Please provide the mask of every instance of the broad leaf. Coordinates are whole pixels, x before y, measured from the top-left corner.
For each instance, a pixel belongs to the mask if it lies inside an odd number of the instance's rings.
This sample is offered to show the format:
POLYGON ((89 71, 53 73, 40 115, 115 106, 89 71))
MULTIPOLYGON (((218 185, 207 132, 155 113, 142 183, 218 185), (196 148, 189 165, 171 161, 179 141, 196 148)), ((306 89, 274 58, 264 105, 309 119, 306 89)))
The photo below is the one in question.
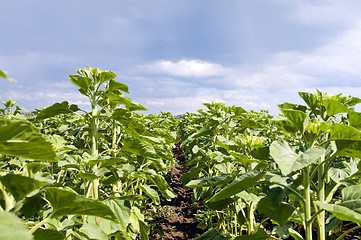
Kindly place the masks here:
POLYGON ((156 190, 152 189, 149 185, 144 184, 139 187, 153 200, 153 202, 157 205, 161 204, 160 203, 160 199, 158 194, 156 190))
POLYGON ((357 129, 351 126, 344 124, 335 123, 331 129, 330 130, 330 134, 329 141, 336 140, 340 140, 357 141, 361 141, 361 132, 357 129))
POLYGON ((101 70, 97 77, 99 80, 100 84, 107 81, 112 80, 116 77, 117 77, 117 75, 111 71, 107 70, 103 70, 102 72, 101 70))
POLYGON ((210 199, 207 201, 211 202, 215 202, 220 201, 224 199, 226 199, 244 190, 248 189, 253 186, 257 184, 258 181, 264 177, 266 173, 265 172, 261 172, 254 170, 248 172, 243 174, 227 185, 210 199))
POLYGON ((234 175, 232 174, 223 174, 219 176, 218 176, 202 178, 194 180, 192 180, 185 185, 185 187, 194 188, 211 186, 215 186, 228 183, 229 182, 234 178, 234 175))
POLYGON ((111 221, 106 219, 100 219, 93 217, 89 217, 89 221, 92 220, 92 223, 95 223, 100 225, 102 230, 107 234, 113 234, 116 232, 120 231, 125 231, 129 223, 130 219, 130 215, 131 207, 129 201, 120 200, 116 199, 111 199, 104 202, 113 212, 116 215, 118 222, 111 221))
POLYGON ((66 237, 60 232, 55 230, 49 229, 43 229, 39 228, 33 233, 34 239, 35 240, 62 240, 66 237))
POLYGON ((215 202, 207 202, 206 201, 205 206, 208 208, 212 210, 218 210, 220 211, 224 209, 230 204, 234 202, 235 202, 235 200, 231 198, 226 198, 228 199, 223 199, 219 201, 215 202))
POLYGON ((178 195, 175 195, 173 191, 170 187, 167 182, 162 175, 157 174, 154 170, 148 170, 146 173, 146 177, 154 184, 155 184, 163 196, 164 197, 168 200, 172 199, 170 198, 174 198, 178 195))
POLYGON ((353 110, 351 110, 341 103, 335 100, 331 99, 325 99, 324 102, 323 102, 326 109, 327 115, 331 116, 336 114, 339 113, 347 113, 353 110))
POLYGON ((125 84, 118 82, 114 80, 110 80, 108 86, 108 90, 112 91, 116 90, 124 92, 129 93, 128 86, 125 84))
POLYGON ((91 78, 77 75, 69 75, 69 78, 72 83, 77 86, 82 90, 82 94, 86 95, 86 93, 89 87, 92 82, 92 80, 91 78))
POLYGON ((347 156, 352 157, 361 158, 361 141, 342 140, 337 140, 335 141, 337 148, 337 155, 342 156, 347 156))
POLYGON ((282 112, 292 124, 296 127, 298 131, 303 132, 305 127, 307 116, 308 118, 307 114, 302 111, 296 110, 286 109, 281 109, 282 112))
POLYGON ((276 141, 272 143, 270 149, 270 153, 278 165, 283 175, 287 175, 294 171, 296 171, 308 166, 311 164, 315 163, 318 159, 320 157, 325 153, 325 149, 319 148, 309 148, 305 153, 296 154, 286 141, 276 141))
POLYGON ((29 240, 33 239, 32 236, 28 231, 28 230, 24 224, 23 224, 19 218, 12 213, 4 211, 0 211, 0 239, 13 240, 29 240))
POLYGON ((97 200, 93 199, 87 198, 72 191, 65 189, 50 187, 45 189, 46 194, 46 198, 51 204, 53 208, 53 211, 51 215, 52 218, 69 215, 86 215, 95 216, 103 218, 114 221, 118 221, 116 217, 110 208, 103 203, 97 200))
POLYGON ((316 110, 318 106, 318 100, 316 95, 311 93, 303 92, 299 92, 299 96, 303 99, 313 112, 316 112, 316 110))
POLYGON ((294 208, 288 204, 284 203, 280 203, 276 209, 272 209, 272 205, 269 200, 266 199, 268 198, 262 198, 258 203, 257 209, 259 212, 264 214, 271 219, 275 221, 281 226, 285 225, 288 221, 289 217, 293 214, 294 210, 294 208))
POLYGON ((342 189, 342 200, 345 201, 356 200, 360 200, 361 198, 361 185, 352 185, 347 187, 346 187, 342 189))
POLYGON ((39 112, 36 118, 39 119, 45 119, 51 117, 58 116, 56 115, 64 114, 73 113, 79 110, 78 106, 73 104, 71 105, 66 101, 61 102, 63 103, 56 103, 51 106, 46 108, 39 112))
POLYGON ((257 232, 249 235, 245 235, 236 237, 234 240, 265 240, 272 239, 272 238, 264 229, 260 228, 258 228, 257 232))
POLYGON ((194 239, 195 240, 228 240, 228 238, 224 236, 220 233, 216 231, 216 230, 212 228, 213 229, 211 229, 199 236, 194 239))
POLYGON ((361 224, 361 200, 354 200, 350 201, 347 201, 340 204, 329 204, 318 201, 315 201, 315 204, 321 208, 326 210, 330 212, 336 217, 343 221, 348 221, 356 223, 361 224))
POLYGON ((40 181, 32 178, 14 174, 7 174, 7 175, 0 177, 0 181, 2 184, 6 189, 8 191, 12 194, 16 201, 19 201, 24 198, 30 193, 46 185, 50 184, 47 182, 40 181))
POLYGON ((348 118, 350 125, 356 128, 361 128, 361 113, 359 112, 350 111, 348 114, 348 118))
POLYGON ((85 223, 79 230, 80 233, 88 237, 88 239, 104 240, 108 240, 108 238, 107 236, 101 228, 101 227, 96 224, 89 223, 85 223))
POLYGON ((37 160, 53 161, 57 161, 55 152, 52 148, 51 143, 47 142, 44 137, 40 134, 39 130, 30 123, 26 121, 18 120, 12 120, 4 118, 0 118, 0 154, 2 154, 26 158, 37 160))

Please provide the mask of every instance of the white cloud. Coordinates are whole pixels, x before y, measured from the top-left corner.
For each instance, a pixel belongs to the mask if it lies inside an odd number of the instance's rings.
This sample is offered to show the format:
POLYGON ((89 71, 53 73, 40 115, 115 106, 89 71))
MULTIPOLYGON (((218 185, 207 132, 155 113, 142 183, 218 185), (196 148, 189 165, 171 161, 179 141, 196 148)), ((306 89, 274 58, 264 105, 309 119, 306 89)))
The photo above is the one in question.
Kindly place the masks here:
POLYGON ((275 53, 262 63, 253 65, 246 65, 238 69, 236 68, 229 70, 227 78, 234 79, 233 83, 241 88, 264 90, 272 92, 292 91, 306 89, 306 88, 335 87, 342 91, 341 86, 348 87, 352 86, 357 87, 361 86, 361 62, 359 59, 361 54, 361 23, 360 21, 357 27, 343 31, 340 35, 328 43, 309 52, 304 52, 292 51, 275 53))
POLYGON ((220 76, 220 75, 224 74, 225 69, 221 65, 200 60, 189 60, 183 59, 176 62, 165 60, 158 61, 154 63, 142 66, 140 68, 152 73, 162 74, 166 74, 174 76, 183 77, 193 77, 197 78, 210 77, 220 76))

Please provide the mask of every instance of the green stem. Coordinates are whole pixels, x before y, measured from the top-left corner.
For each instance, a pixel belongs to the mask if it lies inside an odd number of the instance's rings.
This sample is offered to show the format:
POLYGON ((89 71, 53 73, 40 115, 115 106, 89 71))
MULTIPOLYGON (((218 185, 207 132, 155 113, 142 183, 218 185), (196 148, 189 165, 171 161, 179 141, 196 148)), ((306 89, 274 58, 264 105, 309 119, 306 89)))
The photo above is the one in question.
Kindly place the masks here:
POLYGON ((254 218, 253 203, 251 202, 247 207, 247 213, 249 221, 248 222, 248 235, 252 234, 254 230, 254 218))
MULTIPOLYGON (((323 154, 323 156, 319 158, 319 164, 321 165, 318 171, 318 200, 323 203, 325 202, 325 189, 324 170, 324 165, 320 163, 322 163, 325 157, 323 154)), ((325 240, 326 238, 325 218, 325 211, 321 211, 317 218, 318 226, 318 239, 321 240, 325 240)))
POLYGON ((310 185, 309 173, 309 169, 305 168, 303 169, 304 187, 305 207, 305 215, 306 236, 306 240, 312 240, 312 230, 311 211, 311 204, 310 185))
POLYGON ((338 187, 342 185, 342 182, 338 182, 333 188, 330 192, 325 200, 326 203, 328 203, 332 200, 333 194, 337 191, 338 187))
POLYGON ((29 229, 29 233, 33 234, 36 230, 46 223, 50 220, 52 215, 51 214, 46 218, 44 219, 36 225, 30 230, 29 229))
MULTIPOLYGON (((91 129, 92 145, 91 152, 93 156, 98 154, 97 141, 97 135, 98 129, 97 122, 98 122, 96 118, 95 117, 97 114, 97 102, 95 98, 95 92, 92 97, 91 103, 92 105, 92 112, 91 129)), ((93 179, 93 196, 96 200, 97 199, 99 198, 99 179, 95 179, 94 181, 93 179)), ((97 166, 93 166, 96 168, 97 168, 97 166)))

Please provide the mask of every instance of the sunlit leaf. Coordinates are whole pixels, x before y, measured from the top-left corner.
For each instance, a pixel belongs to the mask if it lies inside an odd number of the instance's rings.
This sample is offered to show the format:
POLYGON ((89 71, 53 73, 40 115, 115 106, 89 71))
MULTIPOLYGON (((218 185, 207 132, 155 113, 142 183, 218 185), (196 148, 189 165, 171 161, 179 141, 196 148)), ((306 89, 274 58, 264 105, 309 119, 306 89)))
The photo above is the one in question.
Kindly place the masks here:
POLYGON ((101 227, 95 224, 89 223, 85 223, 79 230, 80 233, 88 237, 88 239, 104 240, 108 240, 108 238, 107 236, 101 228, 101 227))
POLYGON ((0 211, 0 239, 13 240, 33 240, 32 236, 28 231, 28 230, 25 225, 21 222, 21 220, 12 213, 4 211, 0 211))
POLYGON ((0 181, 2 184, 6 189, 8 191, 13 195, 16 201, 19 201, 35 190, 40 188, 49 184, 48 182, 45 182, 37 180, 32 178, 14 174, 7 174, 7 175, 0 177, 0 181))
POLYGON ((79 110, 78 106, 73 104, 71 105, 66 101, 61 102, 63 103, 56 103, 51 106, 46 108, 39 112, 36 118, 39 119, 45 119, 51 117, 58 116, 56 115, 64 114, 73 113, 79 110))
POLYGON ((50 143, 46 141, 44 137, 40 134, 39 130, 30 123, 26 121, 18 120, 12 120, 5 118, 0 118, 0 154, 2 154, 38 160, 53 161, 57 161, 55 152, 54 152, 50 143))
POLYGON ((236 194, 255 185, 259 180, 263 178, 266 173, 265 172, 261 172, 254 170, 248 172, 243 174, 230 183, 226 185, 223 189, 216 193, 213 197, 208 200, 210 202, 215 202, 220 201, 236 194))
POLYGON ((85 196, 77 194, 70 190, 52 187, 50 187, 45 189, 46 194, 46 198, 51 204, 53 208, 52 218, 69 215, 87 215, 101 217, 110 220, 117 221, 116 217, 110 208, 103 203, 95 199, 86 198, 85 196))

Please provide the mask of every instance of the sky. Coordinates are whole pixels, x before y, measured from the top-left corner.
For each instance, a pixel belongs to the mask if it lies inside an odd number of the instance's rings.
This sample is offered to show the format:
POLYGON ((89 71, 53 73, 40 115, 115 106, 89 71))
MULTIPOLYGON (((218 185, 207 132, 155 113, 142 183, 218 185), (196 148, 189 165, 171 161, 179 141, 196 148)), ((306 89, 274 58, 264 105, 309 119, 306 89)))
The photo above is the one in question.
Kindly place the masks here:
POLYGON ((201 103, 214 101, 242 107, 247 110, 269 110, 271 114, 278 112, 278 105, 287 102, 304 104, 297 92, 316 92, 316 89, 332 94, 350 95, 361 98, 361 1, 357 0, 214 0, 108 0, 101 1, 86 0, 0 0, 0 69, 6 71, 9 77, 16 79, 17 83, 1 80, 0 100, 18 100, 18 105, 30 111, 51 105, 57 102, 68 101, 84 109, 90 109, 89 102, 69 80, 68 75, 74 75, 78 69, 88 66, 112 71, 117 74, 117 81, 127 84, 130 92, 128 96, 148 109, 146 113, 170 112, 175 115, 198 110, 205 107, 201 103))

